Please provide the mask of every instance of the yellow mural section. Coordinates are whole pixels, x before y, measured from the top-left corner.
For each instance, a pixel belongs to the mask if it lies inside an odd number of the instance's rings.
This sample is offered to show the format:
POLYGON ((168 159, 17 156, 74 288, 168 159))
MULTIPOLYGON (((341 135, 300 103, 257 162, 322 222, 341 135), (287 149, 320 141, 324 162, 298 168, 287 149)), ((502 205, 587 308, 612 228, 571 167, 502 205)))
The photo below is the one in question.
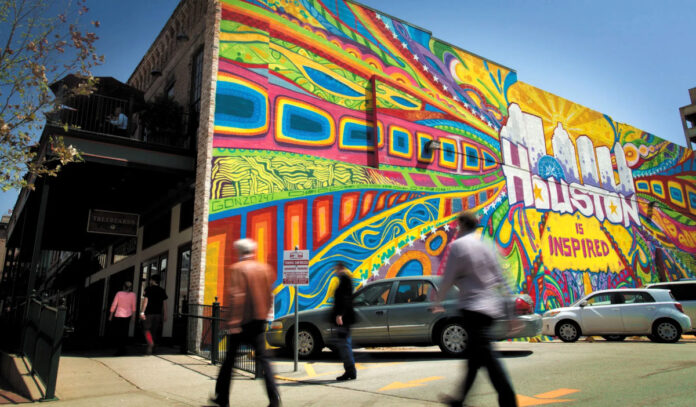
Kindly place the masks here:
POLYGON ((599 221, 595 218, 591 217, 576 216, 551 213, 546 223, 547 227, 542 234, 541 240, 544 265, 549 268, 566 269, 575 269, 595 271, 609 271, 618 272, 623 268, 622 261, 613 248, 605 232, 601 229, 599 221))
POLYGON ((554 155, 550 137, 560 122, 573 139, 586 134, 593 142, 596 147, 602 146, 613 147, 615 141, 613 129, 601 113, 530 85, 523 82, 516 82, 510 89, 508 93, 508 100, 512 103, 517 103, 525 113, 531 114, 541 118, 543 122, 544 133, 546 137, 547 154, 554 155))

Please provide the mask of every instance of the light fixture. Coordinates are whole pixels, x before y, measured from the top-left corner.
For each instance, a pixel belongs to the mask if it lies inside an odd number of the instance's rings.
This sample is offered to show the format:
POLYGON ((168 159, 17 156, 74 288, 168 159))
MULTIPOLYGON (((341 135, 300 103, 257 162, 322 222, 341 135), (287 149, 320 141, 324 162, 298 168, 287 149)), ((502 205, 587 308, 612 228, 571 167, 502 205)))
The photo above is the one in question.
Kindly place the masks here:
POLYGON ((442 147, 441 146, 440 142, 437 140, 430 140, 425 143, 425 144, 424 148, 426 153, 432 153, 433 150, 438 150, 442 147))
POLYGON ((187 34, 183 32, 181 32, 176 35, 176 40, 179 42, 185 42, 189 40, 189 38, 187 34))

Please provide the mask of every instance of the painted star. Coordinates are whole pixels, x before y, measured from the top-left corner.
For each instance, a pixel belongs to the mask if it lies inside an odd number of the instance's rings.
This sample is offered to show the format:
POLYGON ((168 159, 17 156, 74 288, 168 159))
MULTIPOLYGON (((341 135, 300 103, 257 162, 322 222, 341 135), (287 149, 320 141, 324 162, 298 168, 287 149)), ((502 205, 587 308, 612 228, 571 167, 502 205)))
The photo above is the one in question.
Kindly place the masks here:
POLYGON ((436 233, 437 229, 434 227, 432 227, 430 231, 432 235, 433 234, 436 233))
POLYGON ((389 265, 387 264, 391 264, 390 261, 389 257, 388 259, 387 257, 384 262, 384 264, 389 265))
POLYGON ((426 239, 426 236, 423 234, 420 235, 420 240, 423 241, 426 239))
POLYGON ((435 82, 439 82, 439 78, 437 76, 433 75, 433 79, 435 82))
POLYGON ((427 66, 426 65, 422 65, 424 70, 424 71, 428 72, 429 70, 427 66))
POLYGON ((445 224, 444 226, 444 230, 447 231, 449 231, 450 227, 450 226, 449 224, 445 224))
POLYGON ((413 242, 415 239, 414 240, 410 240, 408 244, 409 247, 413 247, 414 246, 413 242))
POLYGON ((535 199, 539 199, 538 200, 543 202, 543 199, 541 193, 541 189, 535 182, 533 190, 535 199))
POLYGON ((612 202, 610 202, 610 209, 613 214, 617 214, 616 213, 617 206, 612 202))
POLYGON ((393 38, 397 39, 396 38, 398 37, 396 33, 392 33, 393 38))
POLYGON ((402 48, 407 48, 407 44, 404 42, 401 43, 402 48))
POLYGON ((367 282, 367 280, 363 278, 361 281, 361 285, 365 285, 367 282))
POLYGON ((413 59, 416 61, 420 60, 419 59, 418 55, 413 55, 413 59))
POLYGON ((373 273, 374 278, 375 277, 379 277, 379 270, 375 270, 373 273))
POLYGON ((442 84, 443 90, 447 90, 447 86, 443 84, 443 86, 442 84))
POLYGON ((401 255, 402 252, 400 248, 398 247, 396 247, 395 252, 397 255, 401 255))

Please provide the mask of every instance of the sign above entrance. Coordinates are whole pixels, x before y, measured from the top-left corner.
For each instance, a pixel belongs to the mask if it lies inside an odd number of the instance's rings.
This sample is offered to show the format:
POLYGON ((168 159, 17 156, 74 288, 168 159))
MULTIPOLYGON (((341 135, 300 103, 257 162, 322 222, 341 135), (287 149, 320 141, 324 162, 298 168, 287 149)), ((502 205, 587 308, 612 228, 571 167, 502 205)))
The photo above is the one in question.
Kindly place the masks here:
POLYGON ((305 286, 309 285, 309 250, 285 250, 283 256, 283 284, 288 285, 305 286))
POLYGON ((90 210, 87 228, 87 232, 92 233, 107 234, 127 236, 136 236, 139 223, 139 215, 135 214, 92 209, 94 210, 90 210))

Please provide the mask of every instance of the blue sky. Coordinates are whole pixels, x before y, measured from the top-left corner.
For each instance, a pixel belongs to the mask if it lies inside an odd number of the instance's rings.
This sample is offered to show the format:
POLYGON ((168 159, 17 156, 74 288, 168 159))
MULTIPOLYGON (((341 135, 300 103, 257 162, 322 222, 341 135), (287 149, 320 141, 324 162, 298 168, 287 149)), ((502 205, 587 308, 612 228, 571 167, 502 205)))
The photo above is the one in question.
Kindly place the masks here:
MULTIPOLYGON (((516 70, 520 80, 611 116, 615 120, 627 123, 683 146, 685 142, 678 110, 682 106, 689 104, 688 89, 696 86, 696 55, 693 51, 696 35, 693 29, 696 13, 693 0, 484 0, 361 0, 364 4, 431 31, 438 38, 516 70)), ((111 76, 125 82, 178 4, 177 0, 122 0, 117 2, 91 0, 88 19, 100 21, 98 48, 105 55, 106 63, 94 71, 97 76, 111 76)), ((0 193, 0 213, 4 214, 13 207, 18 192, 0 193)))

